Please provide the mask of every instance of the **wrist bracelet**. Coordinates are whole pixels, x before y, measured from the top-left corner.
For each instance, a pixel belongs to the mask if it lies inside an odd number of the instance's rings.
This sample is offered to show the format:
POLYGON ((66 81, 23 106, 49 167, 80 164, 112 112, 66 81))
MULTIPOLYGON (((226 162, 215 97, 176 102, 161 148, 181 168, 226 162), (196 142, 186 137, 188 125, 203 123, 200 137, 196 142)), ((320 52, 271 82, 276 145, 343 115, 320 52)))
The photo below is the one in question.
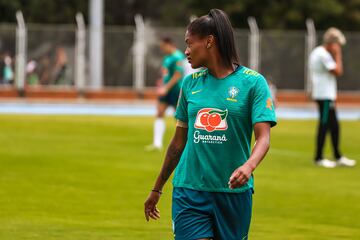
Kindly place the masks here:
POLYGON ((160 194, 164 193, 160 190, 153 189, 150 191, 155 192, 156 192, 160 194))

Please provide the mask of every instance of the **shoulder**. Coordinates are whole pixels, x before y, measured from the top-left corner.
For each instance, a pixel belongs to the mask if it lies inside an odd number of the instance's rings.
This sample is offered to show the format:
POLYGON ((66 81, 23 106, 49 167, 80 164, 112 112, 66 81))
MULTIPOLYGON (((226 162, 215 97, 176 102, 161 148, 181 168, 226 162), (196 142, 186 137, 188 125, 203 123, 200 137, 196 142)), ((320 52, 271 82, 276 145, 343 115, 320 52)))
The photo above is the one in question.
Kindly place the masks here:
POLYGON ((261 75, 261 74, 256 71, 246 67, 243 66, 237 71, 241 74, 246 76, 257 77, 261 75))
POLYGON ((207 73, 207 69, 203 70, 201 70, 193 73, 187 76, 192 80, 195 80, 205 77, 205 76, 207 73))
POLYGON ((314 48, 311 52, 312 54, 316 54, 320 53, 324 50, 323 46, 318 46, 314 48))
POLYGON ((241 84, 245 90, 249 92, 251 96, 255 96, 259 94, 265 93, 269 91, 269 86, 267 81, 264 76, 256 71, 246 67, 244 67, 237 73, 238 75, 240 80, 243 81, 241 84))
POLYGON ((182 79, 183 84, 183 88, 190 88, 197 82, 205 77, 207 73, 207 72, 206 68, 205 70, 201 70, 191 74, 185 76, 183 80, 182 79))
POLYGON ((256 84, 259 82, 266 82, 266 80, 264 76, 256 71, 246 67, 242 66, 237 72, 236 74, 240 79, 244 79, 244 80, 249 82, 249 84, 256 84))
POLYGON ((170 55, 165 55, 163 58, 162 62, 165 63, 169 62, 170 61, 171 61, 172 56, 170 55))
POLYGON ((179 57, 184 58, 185 58, 185 55, 182 51, 178 50, 176 52, 179 57))
POLYGON ((327 57, 331 56, 329 52, 322 46, 319 46, 315 48, 314 47, 313 51, 312 51, 310 56, 313 57, 327 57))
POLYGON ((181 61, 186 58, 185 57, 185 56, 180 50, 176 50, 172 55, 173 60, 176 61, 181 61))

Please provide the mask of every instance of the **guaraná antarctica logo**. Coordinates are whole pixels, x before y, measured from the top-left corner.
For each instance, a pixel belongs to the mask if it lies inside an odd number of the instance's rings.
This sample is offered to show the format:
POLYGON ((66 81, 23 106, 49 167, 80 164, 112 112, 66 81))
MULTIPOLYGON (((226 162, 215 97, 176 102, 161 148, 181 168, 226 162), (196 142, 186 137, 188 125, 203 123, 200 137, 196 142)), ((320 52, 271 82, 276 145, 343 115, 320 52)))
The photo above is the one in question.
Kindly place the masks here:
MULTIPOLYGON (((209 133, 216 131, 225 131, 228 127, 226 119, 228 114, 228 110, 222 110, 214 108, 202 108, 197 114, 194 126, 197 129, 201 129, 205 130, 209 133)), ((199 144, 200 140, 204 143, 220 143, 228 141, 225 134, 221 135, 212 135, 208 134, 204 135, 199 132, 201 131, 194 131, 194 142, 199 144)))

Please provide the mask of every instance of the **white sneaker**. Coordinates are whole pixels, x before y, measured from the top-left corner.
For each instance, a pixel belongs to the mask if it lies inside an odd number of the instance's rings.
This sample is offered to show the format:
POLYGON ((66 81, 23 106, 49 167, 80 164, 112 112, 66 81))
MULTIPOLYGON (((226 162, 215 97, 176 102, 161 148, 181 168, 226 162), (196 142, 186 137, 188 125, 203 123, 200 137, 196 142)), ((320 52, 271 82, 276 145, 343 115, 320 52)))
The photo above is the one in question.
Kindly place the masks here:
POLYGON ((318 167, 319 166, 327 168, 335 168, 337 166, 336 162, 326 159, 320 159, 322 160, 315 161, 315 163, 318 167))
POLYGON ((356 165, 356 161, 351 159, 346 158, 346 157, 343 156, 337 160, 337 164, 340 166, 343 166, 352 167, 356 165))
POLYGON ((146 151, 161 151, 162 149, 162 147, 158 146, 153 145, 155 144, 149 144, 151 145, 147 145, 145 148, 146 151))

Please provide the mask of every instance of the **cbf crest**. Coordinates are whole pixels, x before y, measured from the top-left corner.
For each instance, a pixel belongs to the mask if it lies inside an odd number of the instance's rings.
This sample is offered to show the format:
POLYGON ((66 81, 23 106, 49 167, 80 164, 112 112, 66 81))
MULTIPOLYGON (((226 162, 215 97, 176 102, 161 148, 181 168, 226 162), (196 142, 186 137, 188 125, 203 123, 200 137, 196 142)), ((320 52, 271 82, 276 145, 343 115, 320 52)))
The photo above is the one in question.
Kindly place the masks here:
POLYGON ((239 92, 239 89, 233 86, 229 88, 228 91, 228 96, 227 100, 230 101, 237 102, 236 98, 239 92))

